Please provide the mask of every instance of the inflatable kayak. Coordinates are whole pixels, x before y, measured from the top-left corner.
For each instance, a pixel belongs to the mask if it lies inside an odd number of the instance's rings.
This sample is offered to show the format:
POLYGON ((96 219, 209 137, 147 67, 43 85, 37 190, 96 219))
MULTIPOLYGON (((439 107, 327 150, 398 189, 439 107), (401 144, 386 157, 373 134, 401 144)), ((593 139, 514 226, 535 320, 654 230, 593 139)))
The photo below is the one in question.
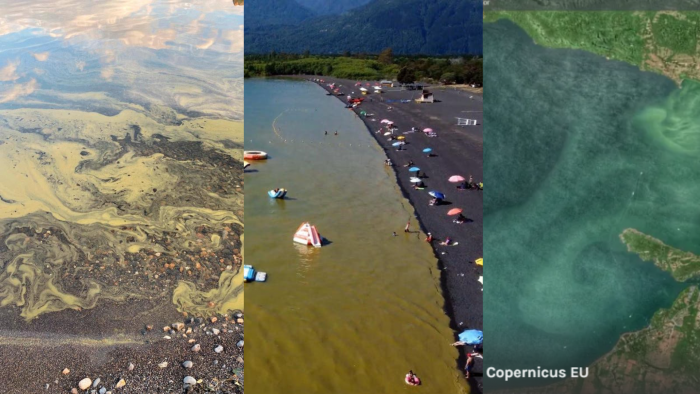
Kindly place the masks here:
POLYGON ((284 198, 287 192, 287 190, 283 188, 280 188, 280 189, 268 191, 268 195, 273 198, 282 199, 284 198))
POLYGON ((244 159, 247 160, 266 160, 267 158, 267 153, 262 151, 244 151, 244 159))

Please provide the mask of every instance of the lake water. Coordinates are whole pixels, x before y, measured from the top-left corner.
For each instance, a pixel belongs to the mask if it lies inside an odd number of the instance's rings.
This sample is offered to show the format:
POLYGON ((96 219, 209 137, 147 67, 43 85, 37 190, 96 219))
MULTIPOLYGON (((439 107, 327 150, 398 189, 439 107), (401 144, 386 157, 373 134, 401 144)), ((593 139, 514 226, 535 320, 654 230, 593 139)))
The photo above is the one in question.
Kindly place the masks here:
POLYGON ((240 259, 242 224, 242 160, 243 124, 242 37, 243 10, 229 3, 160 1, 110 1, 61 0, 53 2, 1 1, 0 24, 0 246, 0 328, 108 335, 117 331, 137 333, 141 323, 167 321, 184 313, 206 316, 243 308, 242 279, 235 275, 240 259), (90 324, 74 325, 63 314, 96 309, 90 324), (131 315, 129 329, 119 318, 131 315))
POLYGON ((268 282, 246 284, 247 343, 246 372, 251 376, 246 389, 248 393, 395 393, 414 390, 402 381, 410 368, 423 379, 423 390, 435 393, 460 393, 468 389, 456 366, 457 351, 449 345, 454 338, 444 311, 436 260, 430 248, 417 234, 406 235, 401 230, 414 211, 397 187, 393 172, 383 165, 384 155, 361 121, 335 98, 326 96, 320 87, 302 80, 246 80, 246 149, 267 151, 269 160, 252 164, 246 172, 245 200, 246 214, 246 263, 268 273, 268 282), (310 221, 332 243, 319 249, 292 243, 292 236, 303 221, 310 221), (289 189, 287 200, 275 200, 268 197, 267 191, 278 187, 289 189))
MULTIPOLYGON (((484 37, 486 78, 484 150, 485 178, 491 186, 485 192, 484 246, 489 282, 485 289, 485 331, 489 334, 487 366, 506 368, 586 366, 611 349, 622 333, 643 328, 656 310, 669 306, 683 287, 667 274, 625 250, 618 237, 625 228, 635 228, 680 249, 700 252, 700 207, 696 201, 700 189, 699 108, 700 85, 688 82, 681 90, 666 77, 582 51, 543 48, 534 44, 528 35, 509 21, 486 24, 484 37)), ((502 387, 502 381, 486 380, 486 389, 502 387)), ((512 385, 544 384, 521 379, 512 385)))

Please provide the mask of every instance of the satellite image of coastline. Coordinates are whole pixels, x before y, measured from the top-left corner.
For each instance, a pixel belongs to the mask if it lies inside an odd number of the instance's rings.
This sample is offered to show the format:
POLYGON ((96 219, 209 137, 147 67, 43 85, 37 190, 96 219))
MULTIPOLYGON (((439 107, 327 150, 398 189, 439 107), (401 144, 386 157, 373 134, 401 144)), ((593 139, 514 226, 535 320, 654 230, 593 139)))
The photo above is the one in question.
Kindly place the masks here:
POLYGON ((510 7, 502 1, 484 9, 485 76, 489 92, 485 97, 485 179, 499 180, 485 193, 484 254, 489 256, 489 287, 485 294, 485 330, 491 333, 489 366, 506 369, 590 367, 589 377, 582 379, 485 379, 485 388, 505 393, 692 393, 700 389, 700 321, 697 311, 700 304, 700 207, 696 201, 700 188, 700 12, 686 10, 693 6, 679 1, 672 11, 657 10, 653 3, 621 3, 605 12, 597 2, 577 2, 575 7, 510 7))

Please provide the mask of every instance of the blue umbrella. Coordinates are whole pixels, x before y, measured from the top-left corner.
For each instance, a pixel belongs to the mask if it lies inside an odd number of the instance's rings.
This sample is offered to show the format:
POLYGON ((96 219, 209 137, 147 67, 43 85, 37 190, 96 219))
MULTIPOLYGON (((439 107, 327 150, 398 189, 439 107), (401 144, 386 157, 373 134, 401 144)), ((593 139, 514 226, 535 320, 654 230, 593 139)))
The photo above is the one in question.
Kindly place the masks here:
POLYGON ((483 343, 483 332, 479 330, 466 330, 458 335, 460 341, 465 343, 469 345, 477 345, 483 343))
POLYGON ((402 145, 402 143, 400 142, 396 142, 391 145, 396 147, 402 145))
POLYGON ((445 197, 446 196, 442 193, 438 191, 430 191, 429 194, 434 197, 440 199, 444 199, 445 197))
POLYGON ((429 153, 433 150, 430 148, 426 148, 422 150, 424 151, 422 152, 427 153, 429 153))
POLYGON ((409 170, 409 172, 416 172, 420 171, 420 168, 416 167, 411 167, 409 170))

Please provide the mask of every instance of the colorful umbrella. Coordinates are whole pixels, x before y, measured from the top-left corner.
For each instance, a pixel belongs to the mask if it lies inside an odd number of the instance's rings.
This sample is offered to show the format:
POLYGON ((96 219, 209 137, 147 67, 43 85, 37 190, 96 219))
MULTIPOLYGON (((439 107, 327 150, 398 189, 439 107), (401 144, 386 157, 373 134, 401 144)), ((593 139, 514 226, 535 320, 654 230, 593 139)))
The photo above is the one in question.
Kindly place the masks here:
POLYGON ((465 181, 465 178, 461 176, 457 175, 456 175, 449 177, 448 181, 452 183, 457 183, 465 181))
POLYGON ((440 199, 444 199, 445 197, 446 196, 442 193, 438 191, 430 191, 429 194, 434 197, 440 199))
POLYGON ((468 345, 475 345, 483 343, 483 332, 479 330, 466 330, 458 335, 460 341, 465 343, 468 345))
POLYGON ((401 141, 405 140, 405 136, 401 136, 397 137, 397 140, 401 141))
POLYGON ((454 208, 450 210, 449 210, 447 214, 447 215, 452 216, 457 215, 462 213, 464 211, 460 208, 454 208))
POLYGON ((431 132, 434 130, 430 128, 425 128, 423 131, 427 133, 430 132, 431 132))
POLYGON ((420 171, 420 168, 416 167, 411 167, 409 170, 409 172, 416 172, 420 171))
POLYGON ((423 148, 423 153, 429 153, 433 150, 430 148, 425 148, 424 150, 423 148))

